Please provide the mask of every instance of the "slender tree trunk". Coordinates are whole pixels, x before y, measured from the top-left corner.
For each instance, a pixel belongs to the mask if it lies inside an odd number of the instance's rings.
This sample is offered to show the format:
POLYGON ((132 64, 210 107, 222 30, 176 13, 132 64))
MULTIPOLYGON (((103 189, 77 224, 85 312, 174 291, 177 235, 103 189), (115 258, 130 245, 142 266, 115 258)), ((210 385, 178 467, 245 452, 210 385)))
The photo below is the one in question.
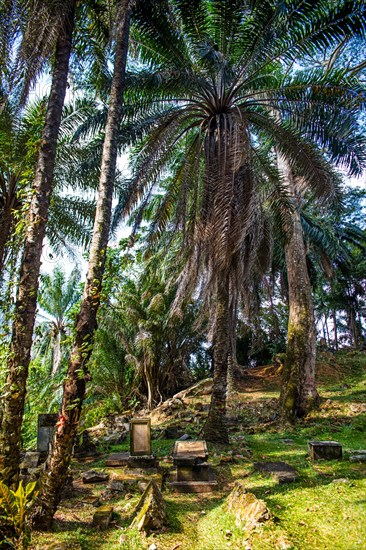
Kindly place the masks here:
POLYGON ((9 358, 7 366, 7 391, 4 400, 4 410, 1 434, 1 478, 10 485, 17 483, 20 446, 20 437, 33 332, 36 311, 39 271, 40 271, 42 247, 45 233, 52 188, 57 141, 66 90, 74 20, 75 0, 70 0, 65 6, 65 21, 57 43, 51 90, 34 183, 20 273, 9 358))
POLYGON ((96 212, 93 235, 90 251, 87 278, 76 326, 76 333, 64 387, 63 399, 53 445, 53 450, 47 464, 49 471, 44 474, 41 481, 41 489, 32 518, 34 525, 40 528, 49 528, 60 499, 61 491, 65 483, 82 406, 88 374, 87 363, 92 352, 93 338, 97 324, 96 317, 100 302, 100 297, 111 218, 113 191, 117 156, 119 128, 121 120, 122 100, 124 85, 129 33, 130 13, 130 0, 120 0, 118 11, 115 60, 103 149, 96 212))
MULTIPOLYGON (((289 292, 289 315, 287 344, 280 401, 282 417, 292 422, 297 418, 305 415, 318 403, 318 394, 316 388, 315 374, 316 342, 314 311, 311 288, 306 261, 306 252, 303 237, 299 211, 294 210, 292 217, 292 227, 288 229, 287 241, 285 247, 286 264, 289 292)), ((278 164, 291 196, 295 198, 295 187, 290 167, 286 160, 278 156, 278 164)))
POLYGON ((51 373, 53 377, 56 375, 60 368, 61 362, 61 330, 57 329, 56 332, 53 343, 52 369, 52 373, 51 373))
POLYGON ((216 310, 216 326, 214 340, 214 369, 212 394, 209 412, 207 420, 202 430, 202 434, 209 442, 227 444, 229 441, 226 423, 226 402, 227 382, 229 347, 229 335, 230 319, 229 306, 230 284, 228 274, 224 274, 218 283, 216 310))
POLYGON ((335 350, 337 351, 339 350, 338 341, 338 334, 337 325, 336 312, 334 309, 332 313, 333 322, 334 336, 334 340, 335 350))

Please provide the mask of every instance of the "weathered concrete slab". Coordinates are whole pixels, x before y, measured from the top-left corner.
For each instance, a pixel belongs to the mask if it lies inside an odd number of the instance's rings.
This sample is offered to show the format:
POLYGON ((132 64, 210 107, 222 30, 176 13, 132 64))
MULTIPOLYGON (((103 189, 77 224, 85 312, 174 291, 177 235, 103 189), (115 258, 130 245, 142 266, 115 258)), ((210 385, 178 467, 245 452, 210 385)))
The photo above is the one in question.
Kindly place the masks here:
POLYGON ((168 523, 165 504, 162 496, 155 482, 150 480, 135 510, 135 517, 130 527, 137 527, 139 531, 148 535, 153 531, 161 531, 168 523))
POLYGON ((119 453, 113 453, 108 456, 105 461, 106 466, 111 467, 123 467, 128 465, 128 463, 130 455, 128 452, 121 452, 119 453))
POLYGON ((169 484, 170 488, 180 493, 209 493, 217 490, 218 485, 216 481, 174 481, 169 484))
POLYGON ((314 460, 324 459, 328 460, 341 459, 342 457, 342 447, 339 442, 331 441, 310 441, 308 443, 309 453, 310 457, 314 460))
POLYGON ((93 521, 92 522, 93 526, 100 529, 104 529, 108 527, 112 518, 113 512, 113 507, 111 506, 103 506, 96 511, 93 517, 93 521))
POLYGON ((206 442, 202 440, 203 441, 176 441, 174 448, 173 455, 173 460, 174 464, 178 466, 182 466, 195 464, 199 464, 207 461, 208 457, 208 454, 206 442))
POLYGON ((39 414, 38 417, 37 445, 37 451, 42 453, 48 453, 52 444, 53 440, 54 432, 56 424, 58 420, 58 413, 54 414, 39 414))
POLYGON ((277 479, 280 484, 285 483, 293 482, 297 480, 298 474, 295 468, 286 463, 281 461, 275 462, 257 462, 253 465, 255 470, 264 473, 268 473, 272 475, 277 479))
POLYGON ((82 479, 83 483, 91 483, 104 482, 108 480, 110 476, 106 473, 101 472, 93 470, 89 470, 91 471, 84 472, 82 475, 82 479))

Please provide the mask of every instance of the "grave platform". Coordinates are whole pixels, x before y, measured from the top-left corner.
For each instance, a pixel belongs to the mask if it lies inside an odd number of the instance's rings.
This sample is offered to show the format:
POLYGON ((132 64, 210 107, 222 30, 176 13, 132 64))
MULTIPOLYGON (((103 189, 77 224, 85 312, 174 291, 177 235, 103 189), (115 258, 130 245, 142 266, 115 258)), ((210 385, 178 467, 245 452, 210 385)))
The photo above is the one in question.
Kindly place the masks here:
POLYGON ((153 455, 146 455, 134 456, 127 452, 122 452, 118 453, 113 453, 106 458, 105 463, 107 467, 117 467, 140 468, 156 468, 158 464, 157 458, 153 455))
POLYGON ((309 441, 308 444, 309 453, 310 457, 314 460, 324 459, 329 460, 342 459, 342 447, 340 443, 335 441, 309 441))
POLYGON ((184 493, 198 493, 211 492, 217 488, 217 483, 212 469, 207 462, 208 456, 206 441, 176 441, 173 453, 173 462, 176 467, 176 471, 173 478, 169 484, 172 489, 184 493))

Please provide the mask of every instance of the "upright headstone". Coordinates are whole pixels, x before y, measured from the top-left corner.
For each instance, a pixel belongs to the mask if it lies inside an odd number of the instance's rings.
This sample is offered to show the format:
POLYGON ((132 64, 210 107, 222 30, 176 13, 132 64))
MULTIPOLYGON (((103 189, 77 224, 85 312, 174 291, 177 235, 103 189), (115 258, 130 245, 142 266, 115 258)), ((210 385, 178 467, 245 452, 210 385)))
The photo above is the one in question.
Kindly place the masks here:
POLYGON ((152 454, 151 443, 151 422, 149 418, 144 418, 140 419, 132 419, 130 423, 130 456, 149 456, 152 454))
POLYGON ((48 453, 52 445, 55 428, 58 418, 58 414, 50 413, 48 414, 39 414, 38 417, 37 447, 37 451, 43 453, 48 453))

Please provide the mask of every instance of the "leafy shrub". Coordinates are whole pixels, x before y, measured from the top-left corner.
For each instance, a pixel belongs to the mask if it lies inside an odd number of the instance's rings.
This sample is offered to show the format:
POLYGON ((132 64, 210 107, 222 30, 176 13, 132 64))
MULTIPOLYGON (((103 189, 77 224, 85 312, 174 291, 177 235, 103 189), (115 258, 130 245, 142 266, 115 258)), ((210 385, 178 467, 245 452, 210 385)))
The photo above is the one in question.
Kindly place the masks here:
POLYGON ((5 484, 0 481, 0 548, 15 548, 24 550, 29 547, 31 537, 31 533, 29 521, 29 512, 36 494, 35 488, 36 482, 28 483, 25 488, 21 480, 16 491, 9 489, 5 484))

